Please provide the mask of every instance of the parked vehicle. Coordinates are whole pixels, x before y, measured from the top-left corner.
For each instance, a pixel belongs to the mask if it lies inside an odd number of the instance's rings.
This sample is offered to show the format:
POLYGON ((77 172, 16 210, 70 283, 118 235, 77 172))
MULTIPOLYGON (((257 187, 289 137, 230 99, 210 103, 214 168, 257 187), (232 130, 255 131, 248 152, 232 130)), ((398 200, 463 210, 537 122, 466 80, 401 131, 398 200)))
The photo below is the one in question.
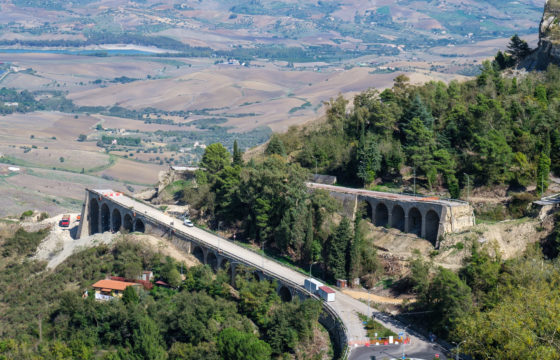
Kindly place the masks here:
POLYGON ((70 215, 63 215, 62 219, 60 220, 59 225, 61 227, 69 227, 71 218, 70 215))
POLYGON ((335 291, 329 287, 325 286, 321 286, 320 288, 319 286, 318 294, 322 299, 328 302, 336 301, 335 300, 335 291))
POLYGON ((305 278, 304 285, 305 289, 314 294, 317 294, 318 290, 321 286, 324 286, 324 284, 314 279, 310 278, 306 279, 305 278))

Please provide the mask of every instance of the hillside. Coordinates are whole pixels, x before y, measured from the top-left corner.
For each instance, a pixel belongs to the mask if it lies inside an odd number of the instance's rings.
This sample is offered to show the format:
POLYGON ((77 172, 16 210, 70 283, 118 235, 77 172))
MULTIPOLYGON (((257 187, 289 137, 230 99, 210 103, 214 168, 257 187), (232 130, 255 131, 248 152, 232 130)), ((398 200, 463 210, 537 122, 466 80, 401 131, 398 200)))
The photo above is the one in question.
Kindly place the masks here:
MULTIPOLYGON (((330 353, 329 335, 317 322, 321 307, 320 303, 311 301, 292 303, 282 303, 271 282, 256 282, 250 273, 240 269, 234 289, 228 284, 229 276, 222 271, 215 274, 206 266, 188 266, 161 252, 162 246, 150 246, 130 235, 102 235, 114 240, 107 245, 92 239, 91 248, 81 247, 53 269, 45 269, 46 262, 31 259, 40 243, 44 257, 48 253, 44 247, 51 240, 42 238, 56 236, 49 227, 28 232, 15 223, 1 222, 0 227, 0 284, 3 290, 0 296, 0 306, 3 315, 0 319, 0 358, 5 359, 173 359, 269 359, 313 356, 318 359, 327 359, 330 353), (127 288, 122 298, 109 301, 95 301, 91 285, 109 274, 134 279, 144 269, 150 269, 157 280, 165 281, 171 288, 155 287, 151 290, 127 288), (83 295, 86 289, 90 296, 83 295)), ((50 256, 55 258, 59 252, 53 250, 50 256)), ((61 247, 72 245, 64 242, 61 247)))

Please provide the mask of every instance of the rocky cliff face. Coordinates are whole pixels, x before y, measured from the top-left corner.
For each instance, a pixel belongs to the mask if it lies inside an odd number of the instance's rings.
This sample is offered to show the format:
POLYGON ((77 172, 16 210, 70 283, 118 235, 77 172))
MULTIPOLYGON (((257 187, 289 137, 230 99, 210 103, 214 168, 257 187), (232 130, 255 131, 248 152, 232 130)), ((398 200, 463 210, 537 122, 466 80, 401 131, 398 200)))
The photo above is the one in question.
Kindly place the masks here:
POLYGON ((521 63, 521 66, 530 70, 545 70, 550 63, 560 65, 560 0, 547 0, 545 4, 543 16, 540 24, 539 35, 539 44, 537 49, 521 63))

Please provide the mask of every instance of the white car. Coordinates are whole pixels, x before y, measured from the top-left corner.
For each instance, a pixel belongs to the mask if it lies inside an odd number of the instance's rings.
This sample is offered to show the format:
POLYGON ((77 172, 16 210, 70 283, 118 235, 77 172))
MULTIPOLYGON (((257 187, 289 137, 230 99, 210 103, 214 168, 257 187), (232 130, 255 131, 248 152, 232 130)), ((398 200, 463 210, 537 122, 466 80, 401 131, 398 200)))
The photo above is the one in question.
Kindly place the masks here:
POLYGON ((190 219, 184 219, 184 222, 183 222, 185 226, 189 227, 193 227, 194 225, 190 219))

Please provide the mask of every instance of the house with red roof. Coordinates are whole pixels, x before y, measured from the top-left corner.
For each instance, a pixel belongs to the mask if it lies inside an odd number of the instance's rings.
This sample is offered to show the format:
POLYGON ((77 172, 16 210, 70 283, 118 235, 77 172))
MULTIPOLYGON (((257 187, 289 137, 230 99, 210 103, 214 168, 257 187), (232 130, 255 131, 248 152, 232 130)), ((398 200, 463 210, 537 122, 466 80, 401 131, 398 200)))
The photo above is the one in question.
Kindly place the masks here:
POLYGON ((122 281, 107 279, 102 279, 92 285, 95 292, 95 299, 98 300, 105 301, 114 299, 122 297, 125 289, 130 286, 141 286, 141 284, 130 282, 122 281))

